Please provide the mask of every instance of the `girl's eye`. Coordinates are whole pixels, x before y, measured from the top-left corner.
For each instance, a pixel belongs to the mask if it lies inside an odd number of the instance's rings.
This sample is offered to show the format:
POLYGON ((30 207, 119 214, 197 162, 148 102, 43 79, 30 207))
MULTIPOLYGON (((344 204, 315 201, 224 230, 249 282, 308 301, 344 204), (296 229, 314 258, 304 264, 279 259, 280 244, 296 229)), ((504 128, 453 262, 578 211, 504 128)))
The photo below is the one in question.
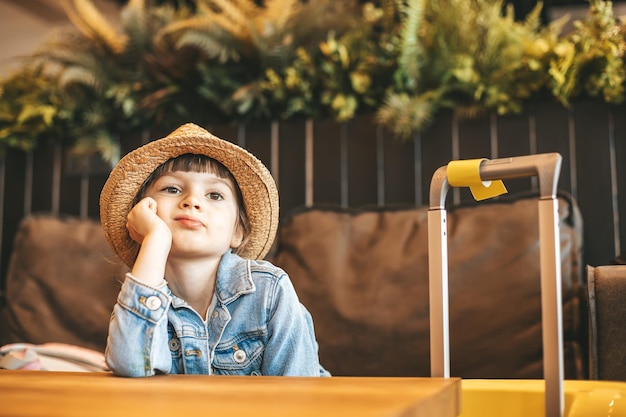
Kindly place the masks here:
POLYGON ((211 192, 206 195, 212 200, 223 200, 223 196, 221 193, 217 192, 211 192))
POLYGON ((167 186, 162 188, 162 191, 166 193, 177 194, 181 193, 180 192, 180 191, 177 187, 173 186, 167 186))

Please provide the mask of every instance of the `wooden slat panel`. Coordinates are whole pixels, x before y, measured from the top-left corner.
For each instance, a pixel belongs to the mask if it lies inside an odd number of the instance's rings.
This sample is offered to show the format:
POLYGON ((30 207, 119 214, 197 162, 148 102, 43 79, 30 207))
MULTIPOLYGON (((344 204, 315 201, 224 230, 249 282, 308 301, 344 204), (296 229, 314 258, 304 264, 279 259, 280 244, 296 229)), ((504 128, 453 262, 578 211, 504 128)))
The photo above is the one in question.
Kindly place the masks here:
POLYGON ((314 134, 313 153, 313 171, 314 175, 313 186, 313 204, 334 204, 338 205, 341 203, 340 168, 341 161, 340 156, 341 149, 340 145, 341 127, 340 125, 330 120, 324 121, 315 121, 313 129, 314 134))
POLYGON ((212 126, 206 129, 211 133, 215 135, 224 140, 237 144, 238 140, 238 130, 237 126, 227 125, 215 125, 217 126, 212 126))
POLYGON ((283 216, 292 209, 305 205, 305 121, 294 121, 292 122, 281 122, 279 129, 279 133, 280 143, 279 147, 280 163, 279 186, 281 210, 281 215, 283 216))
POLYGON ((73 175, 71 176, 64 176, 64 177, 61 183, 60 209, 60 213, 76 216, 80 216, 81 192, 81 177, 77 175, 73 175))
POLYGON ((448 164, 452 158, 452 113, 449 111, 442 111, 438 116, 434 123, 422 136, 423 174, 423 201, 429 206, 429 198, 430 182, 435 171, 440 167, 448 164))
POLYGON ((490 158, 491 154, 490 137, 490 117, 482 117, 477 119, 459 121, 459 134, 460 142, 459 150, 460 152, 459 159, 490 158))
MULTIPOLYGON (((477 119, 465 120, 459 120, 459 155, 458 159, 466 159, 487 158, 491 158, 491 142, 490 138, 491 130, 491 117, 485 116, 477 119)), ((468 187, 463 187, 460 191, 460 202, 473 202, 475 201, 468 187)))
POLYGON ((263 162, 269 170, 271 166, 271 123, 263 123, 261 124, 257 124, 250 126, 245 129, 245 148, 263 162))
POLYGON ((5 171, 7 180, 5 184, 4 211, 2 238, 1 268, 2 268, 0 282, 3 288, 13 245, 13 241, 18 227, 24 213, 24 189, 25 185, 24 180, 24 170, 26 154, 18 150, 8 149, 5 160, 6 166, 5 171))
POLYGON ((132 150, 149 142, 164 137, 171 132, 159 127, 154 127, 149 130, 138 130, 124 134, 120 139, 121 157, 132 150))
POLYGON ((86 159, 77 157, 70 154, 69 149, 66 147, 63 152, 60 198, 60 213, 81 216, 85 215, 86 217, 97 220, 99 219, 99 198, 101 190, 109 175, 111 168, 111 162, 105 162, 101 157, 93 156, 86 159), (86 213, 82 213, 83 205, 86 206, 86 213), (83 189, 85 180, 87 184, 87 190, 83 189))
POLYGON ((617 182, 616 186, 618 207, 619 225, 619 229, 621 245, 620 252, 623 255, 626 251, 626 162, 626 120, 623 116, 626 112, 626 106, 622 105, 613 108, 615 132, 615 143, 617 182))
POLYGON ((586 242, 594 242, 585 246, 585 262, 595 266, 606 264, 614 258, 612 205, 608 119, 608 108, 594 100, 577 102, 573 109, 575 119, 577 179, 578 194, 577 198, 584 220, 584 237, 586 242))
POLYGON ((348 191, 348 205, 352 207, 373 206, 377 204, 377 182, 376 127, 371 118, 361 116, 348 124, 348 182, 349 186, 348 191))
POLYGON ((569 125, 568 110, 555 103, 548 102, 546 103, 537 103, 530 107, 530 112, 535 115, 536 125, 537 153, 558 152, 563 156, 563 160, 559 183, 559 189, 572 192, 570 172, 572 168, 569 159, 570 152, 569 145, 569 125))
POLYGON ((35 168, 33 174, 32 207, 32 212, 50 212, 52 208, 52 195, 53 161, 54 149, 52 145, 47 144, 43 144, 33 152, 33 160, 35 168))
POLYGON ((89 177, 88 204, 88 217, 99 221, 99 203, 100 193, 108 177, 109 176, 98 175, 89 177))
MULTIPOLYGON (((390 205, 408 205, 415 204, 416 200, 415 194, 416 190, 415 156, 415 141, 410 139, 404 140, 394 137, 387 131, 383 131, 384 139, 384 160, 385 180, 384 184, 385 192, 385 204, 390 205)), ((421 185, 423 173, 420 171, 417 176, 421 185)), ((422 196, 420 194, 419 199, 421 200, 422 196)))
MULTIPOLYGON (((496 121, 497 125, 498 147, 498 158, 528 155, 531 153, 530 146, 530 134, 529 117, 527 113, 523 115, 499 117, 496 121)), ((509 193, 512 194, 532 189, 532 180, 528 178, 511 181, 507 181, 506 186, 509 193)))

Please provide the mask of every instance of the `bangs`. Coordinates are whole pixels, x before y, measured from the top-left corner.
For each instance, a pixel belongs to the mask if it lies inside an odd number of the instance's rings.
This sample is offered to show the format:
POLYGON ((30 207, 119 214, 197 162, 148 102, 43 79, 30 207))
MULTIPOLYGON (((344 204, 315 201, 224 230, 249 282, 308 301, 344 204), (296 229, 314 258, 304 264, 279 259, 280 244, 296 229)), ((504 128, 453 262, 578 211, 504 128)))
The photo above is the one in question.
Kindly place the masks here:
POLYGON ((158 176, 168 172, 180 171, 185 172, 194 172, 211 173, 216 175, 221 178, 226 179, 228 178, 234 180, 229 170, 222 164, 216 160, 205 155, 197 154, 184 154, 167 161, 154 171, 159 171, 158 176))

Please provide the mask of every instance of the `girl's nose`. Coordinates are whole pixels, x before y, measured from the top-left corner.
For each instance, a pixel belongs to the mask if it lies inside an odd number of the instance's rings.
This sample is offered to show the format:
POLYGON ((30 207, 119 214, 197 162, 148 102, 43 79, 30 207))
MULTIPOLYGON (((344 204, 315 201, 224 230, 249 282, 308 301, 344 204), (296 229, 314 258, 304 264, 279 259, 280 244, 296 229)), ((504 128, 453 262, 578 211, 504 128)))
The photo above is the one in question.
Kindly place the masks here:
POLYGON ((192 208, 197 210, 201 209, 201 201, 195 194, 191 193, 185 195, 181 201, 182 207, 187 208, 192 208))

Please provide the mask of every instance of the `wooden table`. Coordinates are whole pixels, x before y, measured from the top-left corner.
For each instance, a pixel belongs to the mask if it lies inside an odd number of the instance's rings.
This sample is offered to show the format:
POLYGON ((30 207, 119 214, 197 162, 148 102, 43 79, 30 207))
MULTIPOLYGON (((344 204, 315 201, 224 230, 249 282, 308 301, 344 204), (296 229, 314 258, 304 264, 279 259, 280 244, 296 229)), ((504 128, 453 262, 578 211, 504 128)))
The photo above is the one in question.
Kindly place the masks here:
POLYGON ((93 416, 174 417, 209 416, 256 416, 323 417, 416 416, 457 417, 461 411, 461 380, 457 378, 376 378, 354 377, 310 378, 280 377, 237 377, 186 375, 168 375, 137 379, 116 377, 106 373, 97 373, 1 370, 0 375, 0 416, 41 416, 50 417, 93 416))

